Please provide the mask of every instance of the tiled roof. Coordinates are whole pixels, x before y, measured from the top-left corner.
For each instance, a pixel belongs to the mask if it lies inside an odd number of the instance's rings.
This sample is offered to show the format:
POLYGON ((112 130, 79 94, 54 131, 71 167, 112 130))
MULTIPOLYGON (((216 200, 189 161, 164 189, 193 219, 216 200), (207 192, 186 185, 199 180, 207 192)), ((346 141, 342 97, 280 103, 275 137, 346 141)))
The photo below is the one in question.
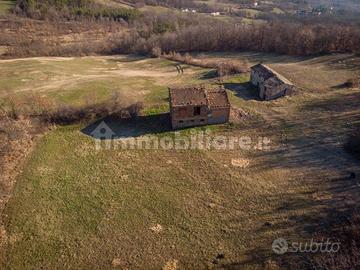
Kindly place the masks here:
POLYGON ((252 70, 256 72, 261 74, 265 81, 266 80, 272 77, 274 77, 280 81, 280 83, 284 83, 286 84, 293 85, 293 83, 277 72, 268 66, 260 63, 251 67, 252 70))
POLYGON ((207 100, 204 89, 200 87, 189 87, 187 88, 170 88, 169 90, 170 96, 170 100, 173 106, 195 105, 207 105, 207 100))
POLYGON ((226 107, 230 106, 230 105, 226 91, 224 89, 221 89, 217 90, 207 90, 207 94, 210 108, 211 107, 226 107))
POLYGON ((169 96, 172 107, 178 106, 193 105, 191 106, 202 105, 206 105, 210 107, 226 107, 230 106, 230 105, 226 91, 223 89, 212 89, 210 90, 203 87, 189 87, 185 88, 169 88, 170 98, 169 96))

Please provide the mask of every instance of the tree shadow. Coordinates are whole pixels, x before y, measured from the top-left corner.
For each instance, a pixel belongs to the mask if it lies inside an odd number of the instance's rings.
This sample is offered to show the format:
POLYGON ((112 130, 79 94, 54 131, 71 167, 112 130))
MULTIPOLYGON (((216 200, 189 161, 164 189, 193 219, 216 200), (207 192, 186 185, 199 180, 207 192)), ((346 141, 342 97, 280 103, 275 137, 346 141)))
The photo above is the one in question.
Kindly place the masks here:
MULTIPOLYGON (((359 120, 359 92, 345 94, 340 97, 333 96, 312 101, 298 108, 297 115, 286 119, 290 122, 289 126, 271 126, 272 132, 280 134, 290 128, 291 135, 282 141, 283 146, 279 145, 268 151, 253 154, 255 158, 262 161, 252 165, 252 169, 260 174, 274 169, 287 170, 292 183, 289 187, 289 192, 285 190, 267 196, 268 202, 276 202, 276 207, 270 210, 259 214, 260 219, 272 221, 269 226, 260 224, 255 233, 262 235, 272 235, 272 241, 278 238, 284 238, 289 241, 299 241, 307 244, 312 238, 319 242, 325 242, 328 237, 333 242, 338 241, 338 234, 333 233, 349 221, 354 208, 360 203, 359 193, 360 189, 360 162, 344 151, 342 141, 359 120), (292 184, 308 187, 300 193, 291 192, 292 184), (268 220, 279 215, 284 218, 268 220), (356 176, 350 174, 356 171, 356 176)), ((265 266, 268 261, 274 261, 286 269, 311 269, 316 253, 291 253, 283 255, 279 255, 273 252, 271 241, 266 243, 259 243, 258 246, 244 253, 245 259, 222 265, 222 269, 243 269, 250 266, 265 266)), ((241 223, 243 217, 239 215, 230 220, 233 223, 241 223)))
POLYGON ((360 58, 357 56, 353 54, 330 54, 326 55, 322 55, 318 57, 313 58, 308 61, 305 62, 306 65, 322 64, 329 68, 337 70, 342 70, 359 71, 360 62, 360 58))
POLYGON ((346 152, 343 147, 347 136, 353 132, 357 127, 356 123, 359 123, 359 109, 358 100, 360 100, 360 92, 342 94, 341 97, 329 97, 325 99, 313 100, 298 108, 293 117, 280 123, 272 124, 271 128, 279 137, 279 142, 272 150, 265 153, 255 153, 254 155, 262 158, 266 161, 256 165, 256 169, 260 170, 274 168, 299 169, 310 169, 325 170, 330 169, 341 170, 345 175, 352 168, 356 168, 356 159, 346 152))
POLYGON ((336 90, 341 89, 345 89, 349 88, 349 86, 347 82, 343 83, 340 84, 336 85, 335 85, 330 88, 334 89, 338 89, 336 90))
POLYGON ((171 131, 170 117, 170 113, 162 113, 162 114, 139 116, 135 118, 125 118, 127 119, 112 116, 106 117, 95 122, 87 126, 81 130, 82 133, 93 138, 98 139, 104 140, 109 139, 117 139, 142 136, 144 135, 157 134, 171 131))
MULTIPOLYGON (((270 235, 274 236, 264 243, 259 243, 258 246, 248 250, 244 254, 244 259, 224 263, 219 265, 219 269, 233 270, 242 269, 270 269, 312 269, 313 256, 319 254, 316 252, 287 252, 284 254, 279 254, 274 251, 272 245, 273 241, 280 238, 285 239, 289 246, 293 243, 301 243, 302 246, 309 245, 313 241, 316 243, 324 243, 328 238, 331 243, 339 241, 337 234, 332 234, 335 227, 337 229, 348 222, 354 208, 359 202, 359 200, 355 200, 351 203, 346 202, 351 191, 356 198, 356 192, 354 189, 354 181, 351 181, 347 178, 334 178, 330 179, 330 184, 326 183, 322 178, 313 184, 317 186, 314 190, 297 194, 285 193, 269 195, 267 200, 272 201, 281 199, 278 206, 270 212, 265 212, 260 214, 260 218, 264 219, 281 215, 285 217, 274 221, 269 225, 263 225, 254 230, 254 234, 261 235, 270 235), (282 268, 271 268, 266 267, 269 262, 274 262, 282 268), (318 193, 323 194, 329 194, 329 196, 313 196, 318 193), (288 233, 290 229, 293 233, 288 233)), ((231 223, 241 223, 244 217, 240 215, 232 218, 231 223)), ((224 222, 230 222, 230 220, 224 220, 224 222)))
POLYGON ((242 83, 223 83, 224 88, 233 92, 234 92, 235 96, 245 100, 256 100, 260 101, 258 88, 252 85, 251 82, 246 82, 242 83))

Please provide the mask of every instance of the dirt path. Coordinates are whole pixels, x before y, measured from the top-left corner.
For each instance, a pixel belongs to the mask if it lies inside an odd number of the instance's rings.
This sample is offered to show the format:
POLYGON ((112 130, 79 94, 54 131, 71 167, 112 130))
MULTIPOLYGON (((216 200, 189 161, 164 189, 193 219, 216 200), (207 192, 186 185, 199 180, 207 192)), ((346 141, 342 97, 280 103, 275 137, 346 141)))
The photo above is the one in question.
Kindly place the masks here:
POLYGON ((0 64, 3 63, 10 63, 20 61, 33 61, 31 60, 38 61, 69 61, 74 59, 74 57, 31 57, 27 58, 23 58, 5 59, 0 59, 0 64))

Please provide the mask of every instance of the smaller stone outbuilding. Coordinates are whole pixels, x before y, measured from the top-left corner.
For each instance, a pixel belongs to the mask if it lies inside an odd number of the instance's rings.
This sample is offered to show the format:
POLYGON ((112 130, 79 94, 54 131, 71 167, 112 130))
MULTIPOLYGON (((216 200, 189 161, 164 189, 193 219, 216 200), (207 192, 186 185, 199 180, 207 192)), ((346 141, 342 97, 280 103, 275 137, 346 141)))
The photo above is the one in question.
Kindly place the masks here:
POLYGON ((229 122, 230 108, 230 103, 226 91, 223 89, 207 89, 203 87, 188 87, 186 88, 169 88, 169 98, 171 122, 173 129, 211 124, 217 124, 229 122))
POLYGON ((251 82, 254 86, 258 87, 259 93, 259 98, 263 100, 270 100, 275 99, 279 97, 291 94, 295 88, 294 84, 284 77, 266 65, 262 64, 257 64, 251 68, 251 82))

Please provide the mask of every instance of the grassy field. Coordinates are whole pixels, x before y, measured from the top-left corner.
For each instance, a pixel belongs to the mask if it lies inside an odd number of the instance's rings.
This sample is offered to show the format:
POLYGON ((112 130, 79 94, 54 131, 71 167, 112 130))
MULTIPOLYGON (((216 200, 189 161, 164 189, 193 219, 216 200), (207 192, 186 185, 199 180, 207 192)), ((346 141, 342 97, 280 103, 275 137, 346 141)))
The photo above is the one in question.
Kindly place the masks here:
POLYGON ((241 11, 245 14, 247 18, 256 18, 254 17, 258 16, 264 12, 259 11, 255 9, 239 9, 239 11, 241 11))
POLYGON ((123 8, 127 8, 132 9, 133 7, 127 4, 128 3, 124 1, 108 0, 96 0, 96 2, 102 5, 109 6, 107 7, 123 8))
MULTIPOLYGON (((295 240, 312 238, 316 232, 327 229, 334 218, 344 215, 358 200, 359 189, 353 181, 347 178, 349 171, 359 171, 358 163, 342 150, 342 143, 350 130, 358 123, 360 90, 337 87, 348 79, 359 75, 358 59, 348 54, 305 59, 250 53, 239 54, 211 54, 202 57, 231 58, 246 58, 252 63, 264 61, 305 89, 296 95, 269 102, 259 101, 249 83, 248 74, 226 78, 224 84, 233 105, 249 113, 250 117, 236 125, 223 125, 210 128, 213 134, 228 136, 248 136, 255 142, 265 136, 271 139, 270 150, 256 150, 255 146, 247 150, 95 150, 95 142, 85 131, 90 123, 79 124, 59 127, 47 133, 38 144, 18 179, 14 193, 6 209, 6 256, 2 264, 4 269, 254 269, 262 269, 281 262, 285 270, 289 267, 288 255, 276 256, 271 250, 271 242, 278 237, 295 240), (247 166, 239 167, 233 161, 246 161, 247 166)), ((121 56, 117 57, 45 58, 0 61, 0 96, 39 93, 58 102, 69 104, 81 104, 89 96, 98 101, 111 96, 113 91, 120 91, 130 99, 145 101, 144 121, 152 126, 143 132, 160 137, 166 135, 174 136, 173 132, 153 134, 162 119, 155 113, 166 110, 167 87, 191 84, 217 84, 207 76, 208 70, 184 65, 184 76, 177 73, 173 63, 167 60, 121 56)), ((123 130, 121 123, 107 118, 107 124, 114 130, 123 130)), ((182 131, 183 136, 190 136, 190 129, 182 131)))
POLYGON ((9 94, 22 95, 35 93, 66 104, 80 104, 90 98, 100 101, 109 97, 115 92, 120 92, 127 96, 139 101, 145 100, 149 102, 164 102, 167 92, 167 87, 172 86, 205 82, 201 79, 201 75, 207 71, 194 67, 184 66, 185 74, 181 77, 177 72, 173 62, 156 59, 145 60, 140 58, 122 57, 87 57, 85 58, 34 58, 27 60, 4 60, 0 68, 0 96, 5 96, 9 94))

